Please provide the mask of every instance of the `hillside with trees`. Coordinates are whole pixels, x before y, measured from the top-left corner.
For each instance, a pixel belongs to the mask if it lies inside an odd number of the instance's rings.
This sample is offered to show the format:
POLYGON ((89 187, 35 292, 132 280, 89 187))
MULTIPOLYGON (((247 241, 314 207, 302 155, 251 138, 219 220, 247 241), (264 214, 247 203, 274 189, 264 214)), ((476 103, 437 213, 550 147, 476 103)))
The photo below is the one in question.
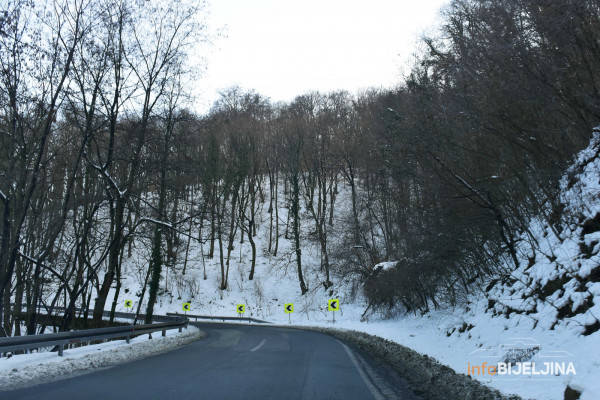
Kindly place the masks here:
MULTIPOLYGON (((91 326, 100 324, 103 309, 117 309, 123 281, 122 267, 133 254, 146 254, 137 313, 149 322, 164 284, 165 267, 181 278, 191 269, 190 247, 201 245, 205 259, 218 259, 218 290, 228 289, 231 263, 237 243, 249 243, 246 279, 255 280, 257 258, 264 251, 256 243, 266 243, 266 252, 277 258, 283 238, 293 243, 290 255, 299 294, 309 293, 303 249, 309 243, 319 248, 318 290, 335 290, 343 280, 368 300, 365 314, 394 311, 417 313, 464 303, 471 292, 486 290, 497 276, 506 276, 553 255, 532 230, 536 221, 557 244, 564 242, 568 226, 579 223, 588 234, 599 230, 598 217, 571 207, 561 194, 561 179, 579 151, 587 147, 600 120, 600 6, 596 1, 504 0, 454 0, 443 12, 442 24, 435 35, 423 38, 411 70, 394 89, 372 89, 356 94, 344 91, 302 94, 289 103, 274 103, 259 93, 238 87, 225 88, 207 116, 193 112, 189 98, 198 67, 191 56, 195 45, 210 39, 203 26, 203 8, 185 3, 138 2, 57 0, 44 2, 9 1, 0 19, 0 336, 43 333, 38 314, 60 314, 60 330, 69 330, 78 308, 94 310, 81 315, 91 326), (391 269, 374 268, 382 262, 395 262, 391 269), (342 191, 350 204, 340 206, 342 191), (266 208, 268 219, 257 219, 266 208)), ((597 241, 582 250, 591 257, 598 255, 597 241)), ((539 292, 545 300, 554 292, 546 284, 539 292)), ((599 329, 598 320, 589 322, 588 335, 599 329)), ((586 279, 598 283, 598 267, 586 279)), ((559 277, 555 285, 568 282, 559 277)))

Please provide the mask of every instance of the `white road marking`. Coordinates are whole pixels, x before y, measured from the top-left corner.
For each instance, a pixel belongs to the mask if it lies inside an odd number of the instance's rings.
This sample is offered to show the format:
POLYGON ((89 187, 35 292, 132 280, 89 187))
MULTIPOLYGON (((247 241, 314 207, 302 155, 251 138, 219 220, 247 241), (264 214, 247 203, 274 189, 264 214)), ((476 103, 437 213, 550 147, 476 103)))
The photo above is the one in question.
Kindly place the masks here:
POLYGON ((266 342, 266 339, 263 339, 257 346, 250 350, 252 352, 259 350, 266 342))
POLYGON ((359 364, 351 350, 343 343, 336 339, 344 349, 357 370, 359 374, 365 383, 367 387, 372 394, 375 400, 385 400, 385 398, 381 395, 379 391, 372 383, 359 364))

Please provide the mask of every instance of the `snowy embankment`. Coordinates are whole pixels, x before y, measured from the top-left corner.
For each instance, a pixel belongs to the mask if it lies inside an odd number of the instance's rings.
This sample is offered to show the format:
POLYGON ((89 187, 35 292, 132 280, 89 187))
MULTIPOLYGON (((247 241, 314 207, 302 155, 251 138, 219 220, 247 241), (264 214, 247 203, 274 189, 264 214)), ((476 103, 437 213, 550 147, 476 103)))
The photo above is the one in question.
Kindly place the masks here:
POLYGON ((155 333, 153 339, 148 339, 149 336, 145 334, 132 339, 130 345, 124 340, 111 341, 101 344, 86 346, 64 350, 64 357, 60 357, 54 352, 43 352, 13 356, 7 359, 3 358, 0 362, 0 390, 10 390, 73 377, 89 373, 125 362, 131 361, 152 355, 167 352, 202 338, 206 334, 194 326, 189 326, 180 333, 175 329, 166 331, 166 337, 159 336, 159 332, 155 333))

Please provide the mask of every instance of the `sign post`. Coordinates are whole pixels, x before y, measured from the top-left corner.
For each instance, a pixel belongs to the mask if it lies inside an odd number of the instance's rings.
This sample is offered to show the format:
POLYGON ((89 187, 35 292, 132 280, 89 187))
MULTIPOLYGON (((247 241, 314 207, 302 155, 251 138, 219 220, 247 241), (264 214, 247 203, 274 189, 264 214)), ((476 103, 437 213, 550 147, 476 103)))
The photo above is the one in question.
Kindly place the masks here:
POLYGON ((284 305, 284 312, 288 314, 289 320, 290 325, 291 323, 291 313, 293 313, 293 303, 288 303, 284 305))
MULTIPOLYGON (((125 308, 132 308, 133 303, 132 300, 125 300, 124 304, 125 308)), ((132 318, 134 322, 135 320, 135 316, 132 315, 132 318)))
POLYGON ((339 305, 339 300, 337 299, 331 299, 329 300, 328 301, 328 310, 333 312, 333 321, 331 322, 335 323, 335 311, 338 311, 340 306, 339 305))

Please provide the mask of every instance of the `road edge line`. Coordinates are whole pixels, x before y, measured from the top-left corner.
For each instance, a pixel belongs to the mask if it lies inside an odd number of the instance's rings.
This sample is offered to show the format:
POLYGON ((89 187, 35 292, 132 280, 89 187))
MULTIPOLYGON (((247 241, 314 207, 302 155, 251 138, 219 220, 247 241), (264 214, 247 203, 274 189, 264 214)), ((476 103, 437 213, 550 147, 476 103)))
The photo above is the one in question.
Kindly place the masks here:
POLYGON ((345 344, 337 339, 335 339, 344 349, 361 377, 365 383, 367 387, 373 396, 377 400, 385 400, 385 398, 371 381, 367 375, 358 362, 351 349, 345 344))

